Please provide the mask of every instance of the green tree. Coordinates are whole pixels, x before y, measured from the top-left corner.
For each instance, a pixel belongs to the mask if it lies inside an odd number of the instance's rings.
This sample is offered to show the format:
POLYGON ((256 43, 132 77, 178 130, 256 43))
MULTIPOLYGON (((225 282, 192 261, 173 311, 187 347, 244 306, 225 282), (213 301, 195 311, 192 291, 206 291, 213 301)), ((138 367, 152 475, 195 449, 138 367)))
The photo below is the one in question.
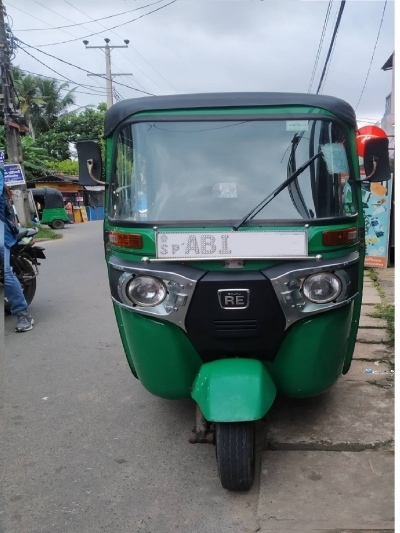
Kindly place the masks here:
POLYGON ((30 130, 30 134, 34 138, 44 132, 48 131, 56 121, 58 117, 65 113, 75 100, 74 95, 75 88, 64 94, 63 91, 68 90, 69 83, 59 83, 55 80, 51 79, 46 79, 39 76, 29 75, 25 74, 20 68, 16 67, 12 71, 13 80, 17 91, 19 106, 22 113, 30 130))
MULTIPOLYGON (((48 165, 52 163, 46 152, 43 148, 38 146, 36 141, 30 136, 23 136, 21 139, 23 157, 23 161, 26 179, 29 180, 48 174, 48 165)), ((0 148, 5 150, 5 160, 7 164, 8 158, 7 149, 5 143, 5 137, 4 126, 0 126, 0 148)))
POLYGON ((69 90, 68 89, 69 85, 68 83, 59 84, 56 80, 39 78, 37 83, 39 96, 44 103, 40 108, 40 113, 36 116, 37 125, 40 129, 41 132, 49 131, 54 124, 61 115, 67 111, 68 107, 75 103, 75 97, 74 92, 76 88, 69 90), (69 91, 63 95, 64 90, 68 90, 69 91))
POLYGON ((60 116, 49 131, 40 136, 37 143, 46 150, 49 157, 62 161, 70 158, 70 144, 75 143, 81 140, 93 140, 97 141, 104 147, 104 142, 102 138, 104 133, 104 121, 106 109, 105 104, 101 104, 95 109, 86 108, 83 112, 75 113, 70 113, 60 116))
POLYGON ((69 175, 79 175, 79 164, 77 160, 66 159, 66 160, 59 161, 57 160, 47 162, 47 170, 52 171, 58 172, 69 175))
POLYGON ((21 138, 24 166, 26 179, 29 180, 48 174, 47 166, 49 161, 49 158, 45 150, 37 145, 36 141, 31 136, 25 136, 21 138))

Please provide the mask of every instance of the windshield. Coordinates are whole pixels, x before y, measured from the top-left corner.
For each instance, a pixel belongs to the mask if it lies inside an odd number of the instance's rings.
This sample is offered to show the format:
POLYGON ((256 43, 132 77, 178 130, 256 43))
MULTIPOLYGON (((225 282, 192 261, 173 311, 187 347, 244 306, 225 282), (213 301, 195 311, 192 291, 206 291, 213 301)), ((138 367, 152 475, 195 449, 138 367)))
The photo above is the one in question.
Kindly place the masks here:
POLYGON ((323 153, 285 189, 254 217, 254 221, 295 220, 345 216, 355 212, 352 189, 349 179, 349 166, 346 153, 346 135, 340 124, 333 121, 319 120, 179 121, 140 122, 124 126, 118 133, 109 206, 109 218, 118 220, 154 223, 183 222, 215 222, 228 223, 244 216, 311 157, 318 153, 323 153))

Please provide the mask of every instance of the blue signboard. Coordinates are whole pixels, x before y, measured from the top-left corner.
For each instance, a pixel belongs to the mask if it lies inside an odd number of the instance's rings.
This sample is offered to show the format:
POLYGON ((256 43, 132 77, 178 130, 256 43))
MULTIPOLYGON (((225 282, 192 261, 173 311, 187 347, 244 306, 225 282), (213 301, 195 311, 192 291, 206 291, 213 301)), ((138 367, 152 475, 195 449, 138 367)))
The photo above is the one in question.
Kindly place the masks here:
POLYGON ((0 166, 4 166, 4 156, 5 154, 4 150, 0 150, 0 166))
POLYGON ((5 182, 8 187, 19 185, 25 185, 25 178, 20 164, 8 164, 4 166, 4 172, 5 182))

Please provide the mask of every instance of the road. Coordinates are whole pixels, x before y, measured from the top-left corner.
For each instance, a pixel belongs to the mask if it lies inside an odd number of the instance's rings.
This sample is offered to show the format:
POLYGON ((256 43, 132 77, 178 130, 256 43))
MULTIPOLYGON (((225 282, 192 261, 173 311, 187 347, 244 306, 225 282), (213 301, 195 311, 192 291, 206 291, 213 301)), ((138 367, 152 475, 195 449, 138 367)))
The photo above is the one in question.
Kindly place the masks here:
POLYGON ((195 419, 193 401, 171 402, 152 397, 131 374, 122 349, 110 299, 103 250, 101 221, 65 227, 62 240, 45 242, 47 259, 42 261, 36 296, 30 308, 36 322, 33 331, 21 334, 14 333, 15 317, 5 318, 5 352, 0 387, 4 402, 1 452, 3 493, 0 517, 5 533, 195 533, 202 531, 209 533, 275 533, 353 531, 393 531, 393 384, 384 373, 373 378, 365 372, 365 367, 390 371, 393 353, 385 345, 385 325, 368 315, 380 299, 371 281, 365 280, 363 315, 352 368, 329 392, 317 398, 289 402, 276 401, 265 421, 259 424, 259 453, 257 481, 249 493, 230 493, 221 488, 218 478, 214 447, 209 445, 189 445, 188 438, 195 419))
POLYGON ((258 493, 258 484, 247 494, 231 494, 221 488, 218 480, 214 447, 209 445, 189 445, 188 439, 194 420, 194 406, 191 401, 173 402, 152 397, 131 374, 122 349, 110 299, 103 250, 101 221, 67 226, 62 240, 43 242, 47 259, 42 261, 36 295, 30 309, 36 323, 32 331, 22 334, 14 333, 15 317, 5 317, 6 356, 5 361, 4 397, 3 490, 4 505, 3 520, 5 533, 51 533, 68 532, 91 533, 148 532, 157 533, 206 531, 210 533, 254 531, 258 493))

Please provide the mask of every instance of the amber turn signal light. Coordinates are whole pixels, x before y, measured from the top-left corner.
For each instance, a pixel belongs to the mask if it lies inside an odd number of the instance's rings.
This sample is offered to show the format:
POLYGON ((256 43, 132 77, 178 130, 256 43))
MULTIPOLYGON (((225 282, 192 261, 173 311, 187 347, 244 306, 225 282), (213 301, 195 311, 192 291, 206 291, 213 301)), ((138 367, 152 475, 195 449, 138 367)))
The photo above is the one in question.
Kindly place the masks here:
POLYGON ((114 231, 109 231, 109 242, 114 245, 122 247, 139 249, 143 248, 143 239, 142 235, 138 234, 123 233, 114 231))
POLYGON ((349 228, 342 230, 323 231, 322 242, 324 246, 328 246, 344 244, 350 244, 355 242, 357 238, 357 229, 355 227, 349 228))

